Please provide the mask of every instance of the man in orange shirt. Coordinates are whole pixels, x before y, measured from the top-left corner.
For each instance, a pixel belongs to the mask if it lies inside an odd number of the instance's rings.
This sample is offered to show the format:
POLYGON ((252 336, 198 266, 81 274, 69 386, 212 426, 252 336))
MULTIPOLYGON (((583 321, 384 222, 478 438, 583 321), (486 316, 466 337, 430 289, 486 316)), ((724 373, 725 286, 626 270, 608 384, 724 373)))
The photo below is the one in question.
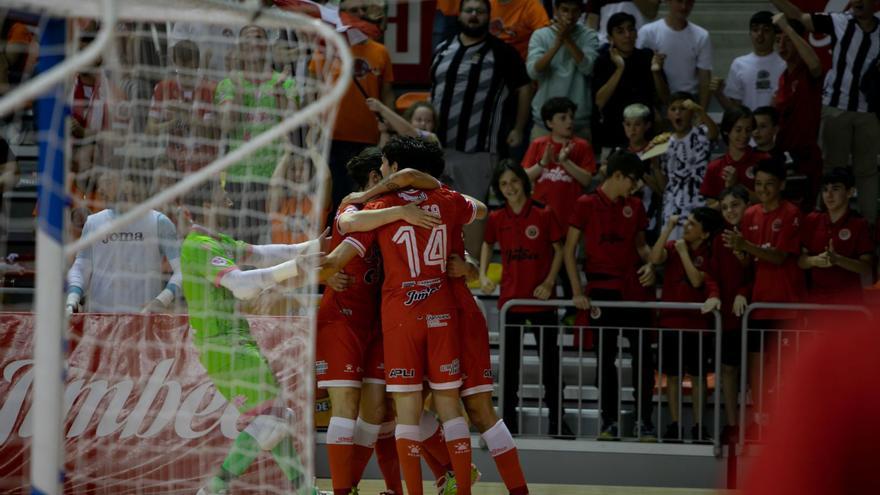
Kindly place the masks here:
POLYGON ((516 49, 524 61, 527 55, 529 40, 533 32, 550 24, 550 20, 544 7, 539 0, 491 0, 490 32, 495 36, 516 49))

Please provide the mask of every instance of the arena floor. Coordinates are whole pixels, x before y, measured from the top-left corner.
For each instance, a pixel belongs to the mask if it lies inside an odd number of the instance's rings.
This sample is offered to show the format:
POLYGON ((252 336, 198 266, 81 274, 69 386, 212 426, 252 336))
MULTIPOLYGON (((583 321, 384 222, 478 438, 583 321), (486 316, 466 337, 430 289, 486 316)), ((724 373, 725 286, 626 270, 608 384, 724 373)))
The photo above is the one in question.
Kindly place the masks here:
MULTIPOLYGON (((708 495, 735 494, 736 492, 721 490, 689 489, 679 488, 620 487, 616 486, 593 486, 542 484, 529 484, 531 494, 536 495, 674 495, 708 495)), ((502 483, 478 482, 472 489, 472 495, 504 495, 508 493, 502 483)), ((365 495, 371 495, 384 489, 384 483, 380 480, 363 480, 359 486, 360 492, 365 495)), ((331 490, 330 481, 325 479, 318 479, 318 487, 324 490, 331 490)), ((433 494, 434 490, 429 483, 425 483, 424 494, 433 494)))

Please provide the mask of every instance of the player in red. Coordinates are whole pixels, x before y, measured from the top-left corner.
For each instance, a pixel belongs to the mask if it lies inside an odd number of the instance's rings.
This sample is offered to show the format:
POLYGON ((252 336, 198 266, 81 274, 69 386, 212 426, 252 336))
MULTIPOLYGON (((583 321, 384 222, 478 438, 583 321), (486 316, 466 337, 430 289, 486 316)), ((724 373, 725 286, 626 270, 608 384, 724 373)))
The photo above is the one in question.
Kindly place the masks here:
MULTIPOLYGON (((405 190, 383 196, 367 205, 368 211, 417 202, 421 208, 439 217, 443 222, 430 230, 399 222, 386 225, 372 231, 350 235, 347 244, 355 246, 357 254, 364 256, 368 247, 377 243, 382 254, 385 279, 382 294, 382 330, 384 343, 387 390, 393 393, 397 414, 396 439, 401 465, 409 494, 422 494, 420 457, 421 449, 419 423, 422 411, 422 384, 426 379, 433 392, 435 406, 441 419, 459 494, 470 494, 471 454, 468 427, 459 411, 461 368, 456 302, 445 270, 451 246, 449 235, 456 228, 486 216, 485 205, 445 188, 431 190, 405 190)), ((443 164, 442 151, 436 143, 409 137, 398 136, 391 139, 383 149, 383 175, 388 175, 401 165, 421 170, 439 171, 443 164)), ((354 255, 347 249, 331 253, 327 265, 330 271, 345 264, 354 255)))
MULTIPOLYGON (((378 327, 379 316, 378 312, 381 262, 377 249, 372 249, 369 253, 348 263, 345 269, 347 287, 339 292, 328 286, 324 293, 318 313, 316 372, 318 387, 328 389, 333 411, 327 434, 328 453, 334 490, 337 495, 348 494, 357 483, 377 441, 384 415, 385 385, 381 334, 378 327)), ((349 161, 347 167, 352 180, 362 189, 373 185, 381 179, 382 154, 378 148, 368 148, 349 161)), ((385 224, 401 220, 416 225, 431 227, 439 222, 436 218, 414 205, 406 205, 375 212, 373 221, 385 224)), ((346 241, 344 217, 346 213, 359 210, 357 206, 349 205, 340 209, 333 227, 331 249, 346 241)), ((386 477, 388 488, 398 493, 403 492, 398 478, 386 477)))
MULTIPOLYGON (((739 231, 728 229, 722 234, 725 246, 754 258, 755 276, 752 298, 753 302, 780 303, 797 303, 803 301, 805 284, 802 270, 798 267, 798 258, 801 253, 801 216, 799 208, 781 197, 786 174, 784 166, 775 159, 761 161, 756 167, 755 192, 760 204, 753 205, 745 211, 739 231)), ((769 388, 760 382, 762 355, 776 354, 773 348, 778 339, 778 331, 792 326, 797 315, 791 310, 762 309, 752 312, 749 328, 755 330, 749 333, 748 345, 751 388, 759 392, 758 403, 758 421, 762 423, 765 418, 761 415, 768 405, 766 393, 769 388)), ((763 376, 775 377, 773 370, 763 368, 763 376)))
MULTIPOLYGON (((684 225, 682 238, 674 241, 667 240, 679 222, 678 216, 670 216, 651 252, 650 260, 654 265, 665 264, 663 292, 663 302, 705 302, 702 313, 707 313, 720 307, 718 286, 707 273, 712 236, 722 228, 723 220, 718 211, 708 207, 699 207, 692 210, 684 225)), ((659 371, 668 375, 667 396, 671 419, 663 438, 667 440, 683 440, 680 428, 681 412, 679 407, 681 387, 680 378, 684 373, 690 375, 696 384, 693 399, 694 424, 691 431, 693 441, 711 441, 710 437, 702 421, 706 390, 705 381, 713 348, 711 335, 686 330, 700 330, 713 328, 708 318, 688 310, 663 310, 660 316, 660 327, 667 330, 661 336, 661 361, 659 371)))
POLYGON ((728 150, 725 155, 709 163, 706 173, 700 188, 700 194, 706 198, 708 206, 715 208, 720 207, 720 194, 722 190, 740 183, 750 191, 754 191, 754 167, 761 160, 769 158, 769 154, 754 150, 750 145, 751 136, 755 125, 755 119, 751 112, 748 108, 741 106, 724 112, 720 128, 722 136, 728 146, 728 150))
MULTIPOLYGON (((654 285, 655 277, 653 267, 648 261, 650 250, 645 241, 646 216, 641 201, 631 195, 641 187, 641 180, 645 167, 635 154, 623 150, 609 156, 605 180, 594 193, 581 196, 572 209, 564 250, 564 260, 573 291, 573 303, 580 310, 590 310, 590 298, 606 301, 630 300, 627 296, 633 291, 633 287, 654 285), (582 236, 584 240, 585 264, 583 268, 587 278, 586 295, 582 286, 576 259, 577 246, 582 236)), ((591 325, 601 329, 602 382, 600 386, 603 428, 599 438, 608 439, 619 438, 618 423, 618 401, 619 387, 615 365, 618 328, 645 328, 640 321, 635 321, 631 310, 597 309, 591 312, 591 325)), ((633 352, 633 368, 641 371, 641 386, 637 393, 642 416, 636 434, 639 438, 648 439, 656 436, 651 416, 651 397, 654 381, 650 347, 647 338, 640 338, 637 331, 625 330, 621 334, 628 339, 633 350, 642 345, 641 352, 633 352), (639 354, 648 362, 639 364, 639 354)))
POLYGON ((863 304, 864 298, 860 276, 872 273, 872 254, 874 247, 868 222, 859 214, 850 210, 849 202, 855 193, 854 177, 849 169, 838 167, 823 176, 821 184, 823 211, 812 212, 805 218, 803 230, 803 252, 799 260, 799 266, 808 272, 808 300, 815 303, 836 304, 863 304))

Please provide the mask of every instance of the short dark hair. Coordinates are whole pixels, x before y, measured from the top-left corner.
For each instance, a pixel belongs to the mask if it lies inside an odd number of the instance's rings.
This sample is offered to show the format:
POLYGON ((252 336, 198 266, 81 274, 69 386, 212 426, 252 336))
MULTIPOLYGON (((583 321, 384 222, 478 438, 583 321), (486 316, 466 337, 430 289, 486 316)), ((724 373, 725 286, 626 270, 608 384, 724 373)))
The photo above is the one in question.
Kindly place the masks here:
POLYGON ((775 107, 771 106, 762 106, 755 109, 752 113, 755 117, 761 115, 769 117, 774 126, 777 126, 779 122, 779 114, 775 107))
POLYGON ((184 62, 195 61, 196 66, 200 66, 200 51, 198 45, 194 42, 185 38, 175 44, 172 49, 172 61, 176 64, 183 64, 184 62))
POLYGON ((510 171, 516 175, 521 180, 523 187, 523 191, 526 197, 530 197, 532 190, 532 184, 526 172, 520 164, 511 159, 504 159, 499 163, 494 172, 491 185, 497 198, 503 200, 504 197, 500 189, 500 179, 504 172, 510 171))
POLYGON ((831 184, 842 184, 848 189, 855 187, 855 179, 853 173, 849 168, 841 167, 836 167, 823 175, 821 181, 821 185, 823 186, 831 184))
POLYGON ((707 233, 711 236, 719 232, 723 227, 725 223, 721 212, 716 209, 704 206, 695 208, 689 212, 702 227, 703 231, 707 233))
POLYGON ((397 135, 392 137, 382 149, 382 153, 390 163, 397 163, 399 168, 410 168, 424 172, 438 178, 442 175, 445 165, 443 150, 436 141, 415 137, 397 135))
POLYGON ((740 184, 736 184, 732 186, 724 189, 723 189, 719 196, 719 200, 722 200, 728 196, 733 196, 741 200, 747 204, 750 202, 750 194, 748 189, 744 185, 740 184))
POLYGON ((773 13, 769 11, 759 11, 752 15, 750 19, 749 25, 749 29, 756 25, 765 25, 769 26, 775 30, 773 31, 779 31, 778 27, 773 23, 773 13))
POLYGON ((676 102, 690 100, 694 101, 694 95, 691 93, 683 91, 673 92, 670 96, 669 103, 670 105, 676 102))
POLYGON ((566 97, 552 97, 545 102, 541 107, 541 114, 542 122, 550 121, 557 114, 562 113, 566 113, 570 111, 573 113, 577 110, 577 105, 570 99, 566 97))
POLYGON ((727 143, 730 132, 739 120, 744 119, 751 119, 754 125, 754 117, 752 112, 747 107, 740 105, 725 111, 722 118, 720 129, 722 137, 725 143, 727 143))
POLYGON ((554 3, 554 7, 558 7, 564 4, 569 4, 576 5, 582 10, 583 10, 585 6, 585 2, 582 0, 555 0, 554 3))
POLYGON ((759 161, 754 170, 755 174, 762 172, 773 176, 784 182, 786 178, 786 168, 779 158, 772 157, 759 161))
POLYGON ((380 173, 382 162, 382 151, 377 147, 372 146, 366 148, 352 158, 347 162, 346 167, 349 176, 361 190, 365 189, 369 181, 370 173, 374 171, 380 173))
POLYGON ((606 33, 610 36, 615 28, 625 23, 630 22, 635 28, 636 24, 636 20, 634 16, 626 12, 617 12, 609 17, 606 26, 606 33))
POLYGON ((461 0, 459 4, 459 14, 463 9, 463 4, 467 1, 480 1, 483 3, 487 10, 487 12, 491 14, 491 4, 490 0, 461 0))
POLYGON ((636 154, 625 150, 615 150, 608 158, 608 163, 606 169, 606 178, 612 177, 615 172, 619 172, 625 176, 632 177, 636 179, 641 179, 645 172, 645 167, 643 163, 636 154))

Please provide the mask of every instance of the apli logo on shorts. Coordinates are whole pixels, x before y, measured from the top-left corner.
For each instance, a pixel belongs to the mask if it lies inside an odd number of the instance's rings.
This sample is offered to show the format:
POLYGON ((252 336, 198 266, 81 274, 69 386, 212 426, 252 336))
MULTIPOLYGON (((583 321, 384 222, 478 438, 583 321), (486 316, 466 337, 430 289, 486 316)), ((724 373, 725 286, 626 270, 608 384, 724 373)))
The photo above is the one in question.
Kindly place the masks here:
POLYGON ((534 240, 539 236, 540 232, 538 226, 534 225, 530 225, 526 227, 525 232, 526 237, 531 240, 534 240))
POLYGON ((850 230, 846 228, 839 230, 838 236, 840 240, 845 241, 846 241, 850 239, 852 235, 850 230))
POLYGON ((388 373, 389 378, 411 378, 415 376, 415 369, 392 368, 388 373))

